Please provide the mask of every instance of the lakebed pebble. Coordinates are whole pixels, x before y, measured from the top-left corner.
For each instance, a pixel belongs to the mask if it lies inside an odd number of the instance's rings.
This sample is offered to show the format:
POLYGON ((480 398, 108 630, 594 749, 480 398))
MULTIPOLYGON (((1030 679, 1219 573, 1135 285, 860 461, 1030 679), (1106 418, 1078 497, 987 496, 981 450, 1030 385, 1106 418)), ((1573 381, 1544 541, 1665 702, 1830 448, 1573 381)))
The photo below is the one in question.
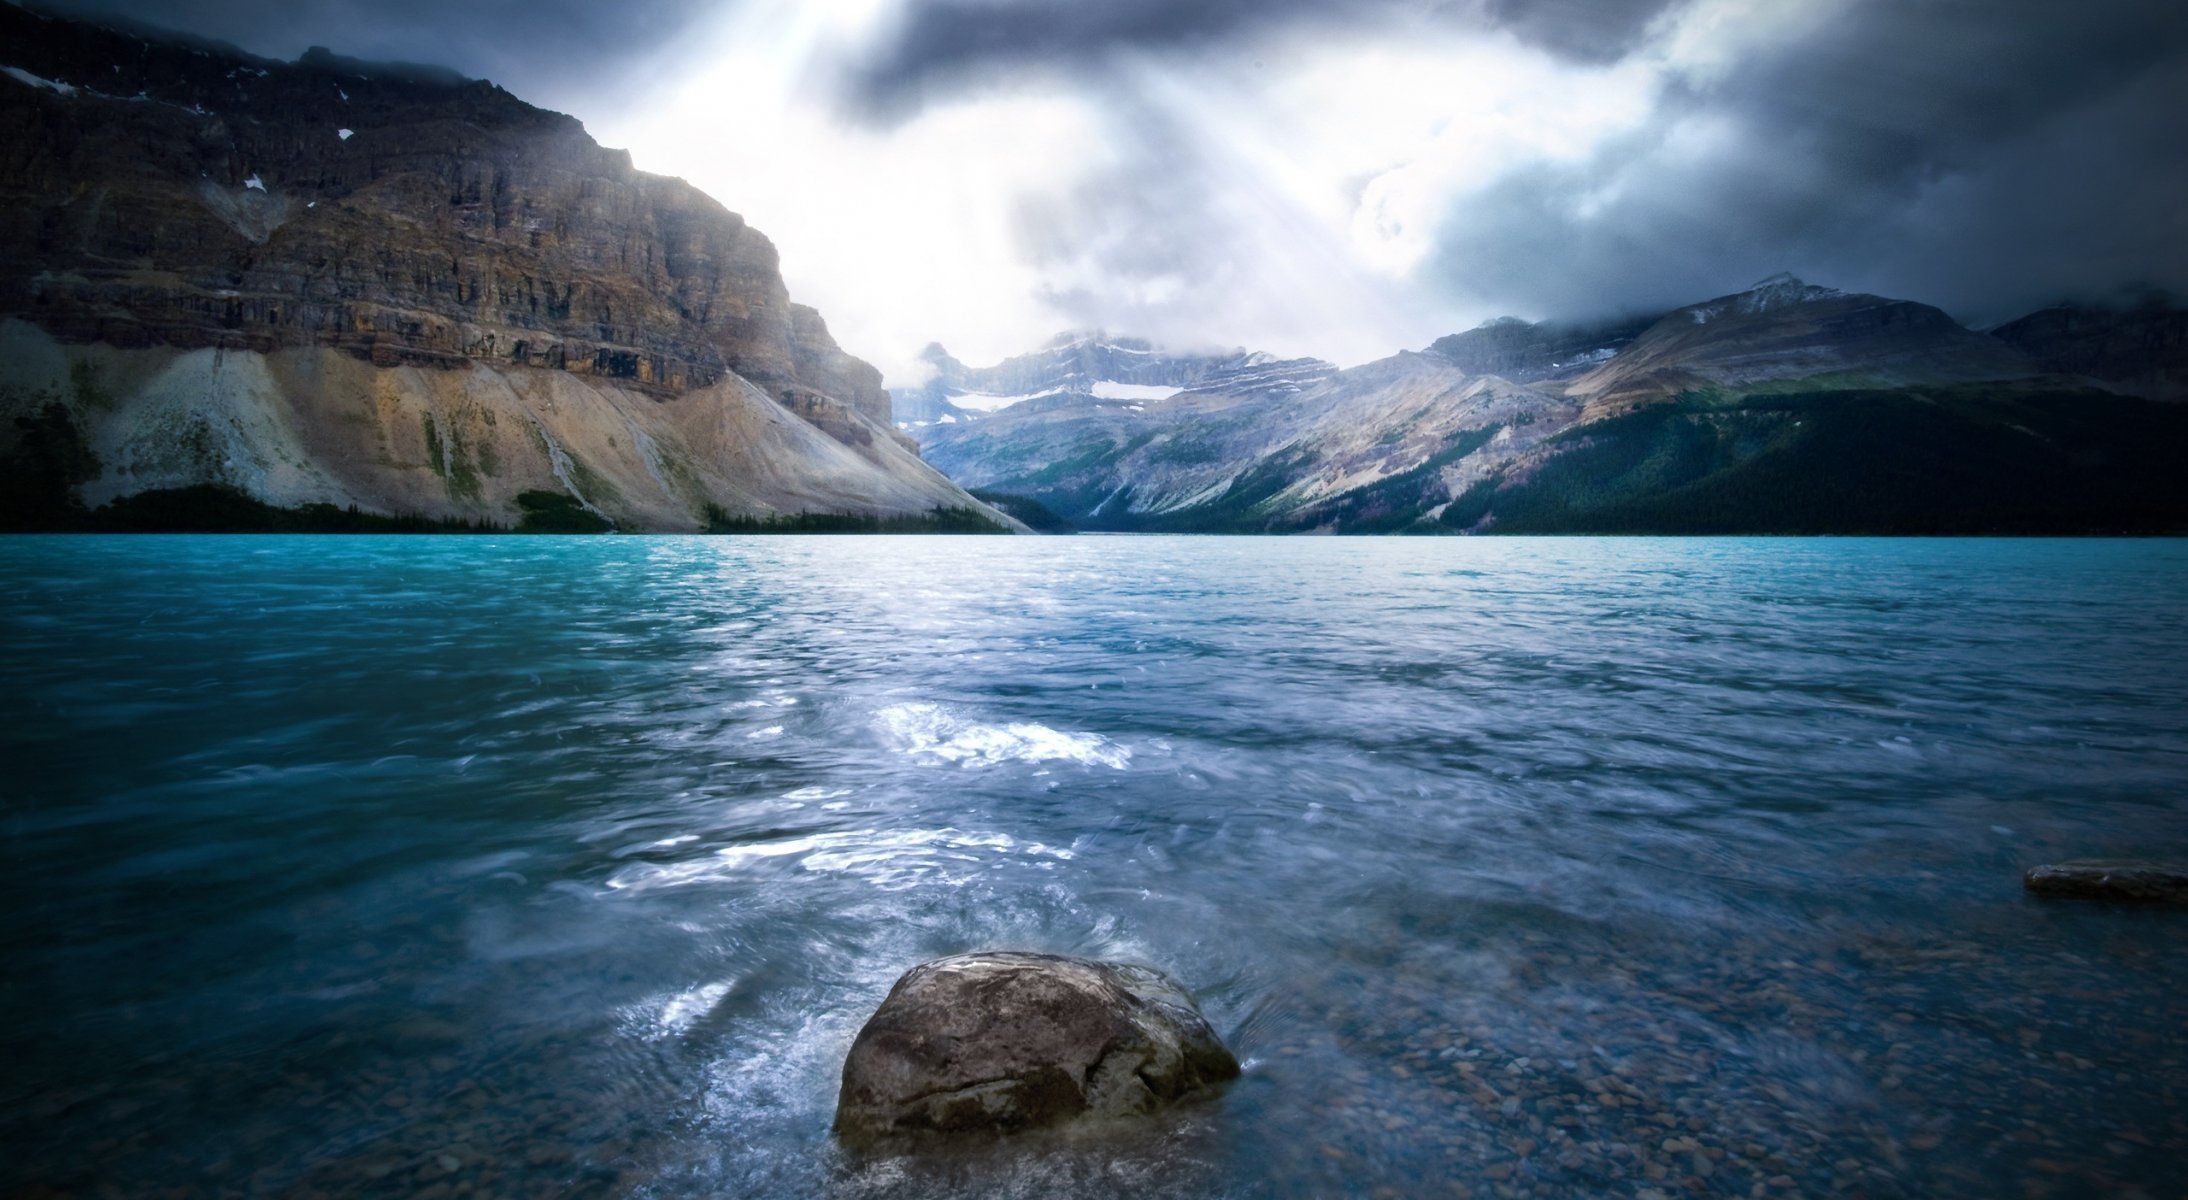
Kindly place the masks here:
MULTIPOLYGON (((1869 933, 1694 938, 1679 947, 1509 931, 1464 951, 1404 937, 1356 948, 1321 977, 1294 980, 1294 1001, 1245 1033, 1249 1075, 1227 1101, 1155 1136, 1168 1173, 1073 1175, 1092 1194, 1137 1178, 1157 1195, 1223 1195, 1226 1156, 1251 1140, 1259 1171, 1304 1195, 1377 1190, 1519 1200, 1536 1196, 2154 1196, 2188 1153, 2188 1016, 2159 982, 2180 967, 2181 954, 2098 943, 2039 964, 2006 961, 1977 934, 1898 938, 1869 933), (1312 1093, 1311 1123, 1290 1098, 1312 1093)), ((46 1195, 553 1196, 683 1195, 705 1191, 709 1135, 662 1113, 704 1105, 707 1065, 666 1050, 645 1053, 519 1029, 466 1041, 455 1018, 383 1023, 361 1008, 272 1059, 174 1055, 76 1095, 41 1098, 55 1141, 17 1145, 15 1167, 46 1195), (182 1106, 233 1108, 238 1118, 221 1140, 180 1143, 161 1135, 182 1106)), ((905 1177, 820 1174, 806 1182, 845 1195, 897 1195, 905 1177)), ((825 1096, 815 1106, 813 1154, 825 1157, 825 1096)), ((1135 1148, 1079 1149, 1087 1162, 1132 1158, 1135 1148)))

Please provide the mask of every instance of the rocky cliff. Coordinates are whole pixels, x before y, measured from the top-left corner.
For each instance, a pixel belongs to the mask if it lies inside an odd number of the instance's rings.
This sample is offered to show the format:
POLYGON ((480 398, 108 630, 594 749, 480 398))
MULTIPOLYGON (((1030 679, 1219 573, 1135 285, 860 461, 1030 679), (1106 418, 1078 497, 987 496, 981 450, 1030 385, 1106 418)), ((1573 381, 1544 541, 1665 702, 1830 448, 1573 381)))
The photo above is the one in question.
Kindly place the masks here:
POLYGON ((0 12, 0 311, 16 354, 0 367, 0 399, 14 416, 59 403, 102 465, 84 500, 186 482, 229 484, 273 503, 317 499, 420 514, 502 519, 520 491, 552 486, 627 528, 693 528, 710 506, 751 514, 816 508, 882 514, 975 505, 896 435, 879 373, 837 347, 817 311, 790 303, 771 242, 687 183, 634 170, 627 153, 600 148, 573 118, 533 108, 491 84, 430 69, 374 66, 315 50, 294 64, 255 59, 230 49, 46 18, 10 5, 0 12))

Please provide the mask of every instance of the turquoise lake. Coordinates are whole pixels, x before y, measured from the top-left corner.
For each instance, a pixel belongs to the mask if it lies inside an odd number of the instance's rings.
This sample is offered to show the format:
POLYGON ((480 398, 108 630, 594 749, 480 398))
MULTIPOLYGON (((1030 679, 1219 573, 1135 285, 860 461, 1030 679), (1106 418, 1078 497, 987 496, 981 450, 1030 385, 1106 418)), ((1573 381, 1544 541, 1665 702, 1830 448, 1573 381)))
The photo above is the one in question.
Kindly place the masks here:
POLYGON ((2188 542, 2023 540, 109 536, 0 538, 0 889, 0 1194, 28 1196, 1962 1196, 2178 1196, 2188 1151, 2188 911, 2030 899, 2021 870, 2072 856, 2188 857, 2188 542), (1131 1134, 1018 1139, 946 1158, 848 1159, 827 1133, 844 1050, 893 980, 923 958, 991 947, 1131 958, 1182 979, 1247 1066, 1225 1095, 1131 1134))

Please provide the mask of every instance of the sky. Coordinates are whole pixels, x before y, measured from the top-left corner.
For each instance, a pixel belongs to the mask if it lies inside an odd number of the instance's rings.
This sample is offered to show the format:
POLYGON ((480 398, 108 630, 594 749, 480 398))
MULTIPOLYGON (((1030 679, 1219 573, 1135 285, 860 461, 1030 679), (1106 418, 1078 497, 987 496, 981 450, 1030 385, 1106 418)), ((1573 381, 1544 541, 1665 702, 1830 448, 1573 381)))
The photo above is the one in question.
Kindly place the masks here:
POLYGON ((347 55, 444 64, 581 119, 601 143, 630 149, 641 169, 688 178, 773 239, 793 296, 822 310, 839 342, 902 384, 919 382, 919 349, 935 340, 974 365, 1030 350, 1061 330, 1108 329, 1183 350, 1238 346, 1359 364, 1502 315, 1582 321, 1655 311, 1735 291, 1781 270, 1830 286, 1925 300, 1980 328, 2055 301, 2146 285, 2188 290, 2188 4, 2170 0, 631 0, 51 0, 60 11, 117 13, 286 59, 318 44, 347 55))

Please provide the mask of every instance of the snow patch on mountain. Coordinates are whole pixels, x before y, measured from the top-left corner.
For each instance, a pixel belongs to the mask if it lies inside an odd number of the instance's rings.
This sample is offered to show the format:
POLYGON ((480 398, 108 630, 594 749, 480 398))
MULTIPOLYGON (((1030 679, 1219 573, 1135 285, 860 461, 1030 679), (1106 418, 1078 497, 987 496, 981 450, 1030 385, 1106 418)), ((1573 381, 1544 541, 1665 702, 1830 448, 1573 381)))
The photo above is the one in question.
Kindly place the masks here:
POLYGON ((1091 387, 1091 394, 1100 399, 1143 401, 1168 399, 1183 390, 1179 387, 1159 384, 1138 384, 1124 383, 1108 380, 1098 380, 1091 387))
POLYGON ((951 392, 947 397, 950 404, 958 408, 983 413, 992 413, 1027 400, 1059 394, 1063 388, 1050 388, 1035 392, 1007 395, 999 395, 982 392, 951 392))

